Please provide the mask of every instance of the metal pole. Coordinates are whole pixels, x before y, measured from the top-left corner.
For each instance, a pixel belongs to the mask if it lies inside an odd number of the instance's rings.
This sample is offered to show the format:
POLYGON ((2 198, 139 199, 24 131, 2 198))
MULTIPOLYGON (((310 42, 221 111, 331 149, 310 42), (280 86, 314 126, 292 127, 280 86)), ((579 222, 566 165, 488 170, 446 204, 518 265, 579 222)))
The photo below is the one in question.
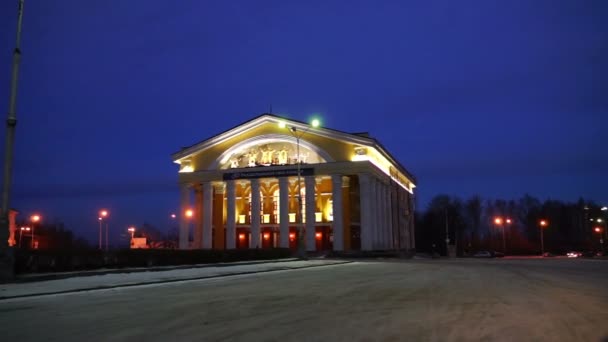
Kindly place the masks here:
POLYGON ((297 150, 297 188, 298 212, 297 217, 299 217, 298 222, 299 227, 298 232, 298 253, 299 257, 304 258, 306 255, 304 235, 304 230, 302 210, 301 185, 301 179, 300 172, 301 174, 300 155, 300 139, 297 135, 294 127, 294 134, 296 134, 297 150))
POLYGON ((107 221, 106 222, 106 253, 108 250, 108 232, 109 228, 108 225, 109 225, 107 221))
POLYGON ((446 207, 445 212, 445 228, 446 240, 445 238, 446 244, 446 256, 449 257, 450 257, 449 250, 449 241, 450 243, 449 234, 448 213, 448 211, 446 207))
POLYGON ((0 264, 2 276, 11 277, 13 272, 13 263, 11 251, 8 245, 9 223, 9 205, 12 170, 13 150, 15 130, 17 121, 16 116, 16 102, 17 96, 18 74, 21 55, 20 46, 23 9, 24 0, 18 0, 18 15, 16 37, 16 46, 13 52, 13 58, 9 105, 7 119, 7 130, 5 150, 4 169, 2 196, 2 202, 0 212, 0 264))
POLYGON ((541 232, 541 256, 544 256, 544 240, 543 229, 542 224, 540 228, 541 232))
POLYGON ((31 236, 31 249, 34 249, 34 238, 35 224, 33 223, 32 222, 31 233, 32 231, 31 236))
POLYGON ((100 217, 99 222, 99 250, 102 250, 102 220, 100 217))
POLYGON ((503 253, 506 257, 506 244, 505 231, 507 224, 506 226, 506 222, 504 225, 503 223, 502 229, 503 245, 503 253))

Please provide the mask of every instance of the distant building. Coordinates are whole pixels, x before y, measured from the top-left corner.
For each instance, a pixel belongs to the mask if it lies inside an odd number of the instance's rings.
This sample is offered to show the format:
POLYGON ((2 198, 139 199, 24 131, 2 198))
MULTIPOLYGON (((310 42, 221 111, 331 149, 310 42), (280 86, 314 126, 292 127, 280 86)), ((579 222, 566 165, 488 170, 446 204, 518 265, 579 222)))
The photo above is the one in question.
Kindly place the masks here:
POLYGON ((13 209, 9 209, 9 234, 8 245, 12 247, 16 245, 17 241, 15 236, 17 232, 16 221, 16 217, 18 213, 19 212, 13 209))
POLYGON ((130 248, 133 249, 145 249, 149 248, 148 244, 147 243, 147 238, 145 237, 135 237, 131 239, 130 248))
POLYGON ((413 196, 416 180, 377 140, 364 133, 353 134, 322 127, 313 127, 305 123, 269 114, 264 114, 213 137, 179 151, 172 156, 175 163, 179 164, 179 182, 181 189, 181 218, 179 248, 216 249, 288 247, 296 248, 300 221, 305 229, 304 241, 308 251, 399 250, 414 248, 413 196), (301 215, 298 215, 298 162, 300 166, 301 215), (190 224, 194 226, 192 246, 188 240, 190 224))

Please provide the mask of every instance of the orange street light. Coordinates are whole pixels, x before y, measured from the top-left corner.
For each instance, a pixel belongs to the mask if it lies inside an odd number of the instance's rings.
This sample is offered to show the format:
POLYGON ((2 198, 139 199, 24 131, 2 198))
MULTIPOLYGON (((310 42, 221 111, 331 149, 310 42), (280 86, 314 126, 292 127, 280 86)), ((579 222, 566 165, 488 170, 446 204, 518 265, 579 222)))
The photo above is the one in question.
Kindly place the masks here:
POLYGON ((32 224, 31 231, 32 229, 31 238, 31 247, 33 250, 34 246, 34 239, 35 233, 34 235, 35 224, 41 220, 41 216, 37 214, 35 214, 30 217, 32 224))
MULTIPOLYGON (((109 212, 107 210, 103 209, 101 210, 100 210, 98 219, 99 221, 99 249, 102 250, 102 238, 103 240, 102 233, 103 229, 102 227, 102 223, 103 219, 109 216, 109 212)), ((106 222, 106 251, 108 248, 108 225, 106 222)))
POLYGON ((19 247, 20 249, 22 244, 21 241, 22 241, 23 231, 30 231, 30 227, 20 227, 19 245, 19 247))
POLYGON ((503 226, 503 222, 504 224, 505 222, 510 224, 510 219, 506 219, 506 220, 501 217, 496 217, 494 218, 494 222, 497 226, 501 226, 502 227, 502 231, 503 249, 503 254, 506 255, 506 243, 505 226, 503 226))
POLYGON ((539 221, 541 237, 541 256, 544 256, 544 227, 545 229, 548 225, 548 221, 544 219, 543 219, 539 221))
POLYGON ((185 211, 185 216, 188 218, 192 218, 193 216, 193 210, 189 209, 185 211))
POLYGON ((136 228, 132 226, 127 229, 131 234, 131 241, 132 241, 134 237, 134 233, 136 229, 136 228))

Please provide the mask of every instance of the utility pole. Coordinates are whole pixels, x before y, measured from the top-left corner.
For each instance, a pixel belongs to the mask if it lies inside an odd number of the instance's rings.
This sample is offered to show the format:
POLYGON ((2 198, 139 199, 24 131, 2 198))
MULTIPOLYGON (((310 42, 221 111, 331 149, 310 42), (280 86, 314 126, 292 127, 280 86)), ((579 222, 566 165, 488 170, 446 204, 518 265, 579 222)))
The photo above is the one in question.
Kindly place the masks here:
POLYGON ((19 66, 21 54, 20 47, 20 43, 24 0, 18 0, 18 14, 16 38, 16 46, 13 52, 13 60, 8 113, 5 151, 4 172, 2 194, 2 201, 0 215, 0 279, 8 279, 13 277, 14 269, 14 262, 12 250, 8 245, 9 225, 9 200, 12 170, 13 149, 14 141, 15 127, 17 122, 16 117, 16 104, 19 66))
POLYGON ((445 212, 445 232, 446 240, 445 238, 446 246, 446 256, 449 257, 450 257, 449 248, 449 241, 450 243, 449 235, 449 231, 448 214, 448 210, 446 207, 445 212))

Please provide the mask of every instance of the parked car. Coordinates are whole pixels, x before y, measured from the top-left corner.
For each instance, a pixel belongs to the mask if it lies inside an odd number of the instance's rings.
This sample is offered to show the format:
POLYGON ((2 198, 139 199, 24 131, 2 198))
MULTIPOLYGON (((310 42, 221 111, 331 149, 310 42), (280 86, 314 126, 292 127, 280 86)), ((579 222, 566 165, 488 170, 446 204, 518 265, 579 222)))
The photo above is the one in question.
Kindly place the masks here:
POLYGON ((479 251, 473 255, 473 257, 478 258, 492 258, 493 256, 491 252, 487 251, 479 251))
POLYGON ((504 253, 496 251, 493 251, 492 253, 492 257, 496 257, 501 258, 505 256, 504 253))
POLYGON ((582 257, 583 254, 581 252, 571 251, 572 252, 568 252, 567 255, 568 258, 577 258, 582 257))
POLYGON ((549 252, 544 252, 542 256, 545 257, 554 257, 554 256, 553 254, 549 252))

